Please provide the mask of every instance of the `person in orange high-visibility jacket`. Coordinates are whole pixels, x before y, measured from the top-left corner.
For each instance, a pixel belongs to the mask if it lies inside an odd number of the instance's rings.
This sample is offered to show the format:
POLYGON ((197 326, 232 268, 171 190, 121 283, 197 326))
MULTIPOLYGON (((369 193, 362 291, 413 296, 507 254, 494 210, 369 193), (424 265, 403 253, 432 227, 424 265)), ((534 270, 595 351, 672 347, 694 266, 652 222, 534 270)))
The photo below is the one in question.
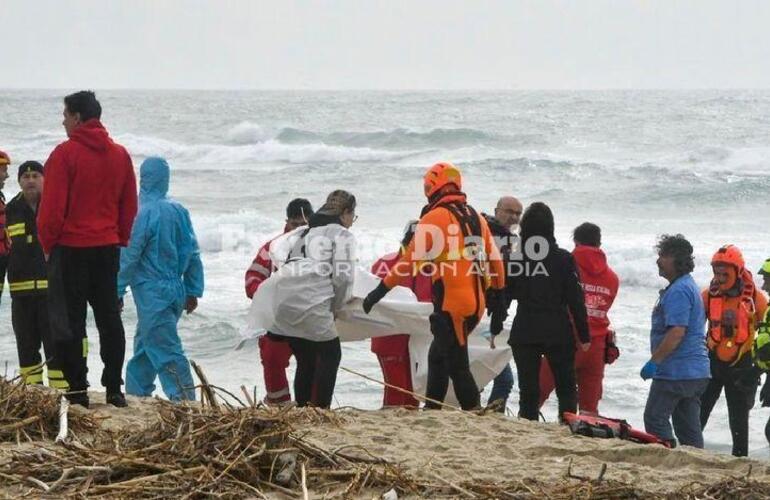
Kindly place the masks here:
POLYGON ((701 397, 701 426, 705 429, 712 411, 724 388, 728 412, 728 422, 733 441, 732 455, 737 456, 747 456, 749 451, 749 413, 754 404, 761 371, 753 362, 751 353, 757 329, 767 309, 767 300, 759 287, 755 285, 752 274, 746 267, 741 251, 734 245, 724 245, 712 257, 713 278, 709 288, 703 291, 703 298, 708 325, 706 341, 709 352, 711 375, 708 386, 701 397))
POLYGON ((467 343, 467 338, 478 324, 487 306, 485 295, 489 289, 489 309, 492 314, 492 335, 500 333, 505 315, 503 293, 505 282, 505 268, 486 221, 466 201, 459 169, 449 163, 438 163, 430 168, 424 177, 424 189, 428 203, 417 226, 414 238, 406 250, 375 289, 364 299, 363 310, 367 312, 406 276, 422 273, 430 275, 432 280, 434 313, 429 317, 433 338, 428 357, 427 400, 425 408, 437 409, 444 400, 451 378, 457 399, 464 410, 480 407, 479 391, 470 371, 467 343))

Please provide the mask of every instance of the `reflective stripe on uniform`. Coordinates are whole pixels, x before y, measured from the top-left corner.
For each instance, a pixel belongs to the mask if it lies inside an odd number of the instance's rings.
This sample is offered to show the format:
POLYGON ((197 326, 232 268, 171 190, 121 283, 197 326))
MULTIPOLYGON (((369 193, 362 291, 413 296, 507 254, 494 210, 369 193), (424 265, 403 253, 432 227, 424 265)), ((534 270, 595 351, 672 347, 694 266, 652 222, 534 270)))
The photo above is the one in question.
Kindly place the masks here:
POLYGON ((67 381, 66 380, 50 379, 49 380, 49 387, 66 391, 69 389, 69 385, 67 381))
POLYGON ((9 236, 11 237, 23 235, 26 233, 25 223, 18 223, 8 226, 6 230, 9 236))
POLYGON ((38 289, 42 290, 48 288, 48 280, 27 280, 29 281, 10 282, 10 291, 12 292, 33 290, 38 289))
POLYGON ((20 367, 19 372, 23 379, 26 384, 42 384, 43 380, 43 363, 35 365, 24 367, 20 367))
POLYGON ((43 376, 42 372, 38 372, 40 373, 33 373, 26 375, 23 377, 26 384, 37 384, 41 385, 43 382, 43 376))
POLYGON ((49 369, 48 372, 49 387, 58 389, 67 390, 69 389, 69 385, 64 376, 63 372, 60 370, 49 369))
POLYGON ((288 387, 285 388, 278 391, 269 392, 267 392, 266 396, 270 399, 278 399, 290 395, 290 391, 288 387))
POLYGON ((258 263, 255 262, 250 266, 249 271, 261 273, 264 276, 270 276, 271 273, 270 270, 258 263))

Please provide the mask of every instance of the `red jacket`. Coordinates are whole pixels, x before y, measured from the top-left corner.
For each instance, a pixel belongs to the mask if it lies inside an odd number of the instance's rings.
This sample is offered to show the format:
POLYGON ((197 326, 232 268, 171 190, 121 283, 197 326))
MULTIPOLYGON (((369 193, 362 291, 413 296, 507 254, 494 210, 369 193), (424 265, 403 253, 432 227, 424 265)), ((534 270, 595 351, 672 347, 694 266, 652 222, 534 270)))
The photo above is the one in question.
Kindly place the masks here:
MULTIPOLYGON (((404 334, 390 335, 392 336, 374 337, 371 340, 371 350, 379 355, 400 354, 402 349, 408 349, 408 335, 404 334)), ((432 279, 430 275, 419 274, 413 277, 407 276, 402 277, 398 285, 407 287, 413 291, 420 302, 432 302, 432 279)), ((387 275, 390 269, 399 261, 400 253, 393 253, 385 256, 376 261, 372 267, 371 272, 381 278, 387 275)))
MULTIPOLYGON (((259 250, 251 265, 245 273, 245 290, 247 297, 251 299, 258 288, 272 273, 273 269, 273 265, 269 253, 270 243, 282 235, 278 235, 264 244, 259 250)), ((285 226, 283 235, 288 231, 288 226, 285 226)))
POLYGON ((69 139, 55 148, 44 165, 45 183, 38 214, 39 239, 45 253, 49 254, 54 246, 60 245, 74 247, 93 247, 119 244, 127 246, 137 209, 137 191, 135 174, 130 156, 124 148, 112 141, 103 125, 95 118, 84 123, 75 130, 69 139))
MULTIPOLYGON (((406 276, 402 277, 398 285, 411 289, 415 294, 419 302, 432 302, 432 281, 431 276, 420 273, 416 276, 406 276)), ((396 253, 392 253, 384 256, 374 263, 371 270, 374 275, 381 278, 387 275, 390 270, 399 260, 400 254, 396 253)))
MULTIPOLYGON (((0 191, 0 257, 7 256, 9 255, 11 242, 6 230, 6 204, 4 194, 0 191)), ((2 288, 2 283, 0 283, 0 291, 2 288)))
POLYGON ((607 313, 614 301, 620 284, 617 275, 608 266, 604 252, 599 248, 580 245, 574 249, 573 254, 580 276, 584 294, 590 332, 592 337, 596 337, 606 335, 610 323, 607 313))

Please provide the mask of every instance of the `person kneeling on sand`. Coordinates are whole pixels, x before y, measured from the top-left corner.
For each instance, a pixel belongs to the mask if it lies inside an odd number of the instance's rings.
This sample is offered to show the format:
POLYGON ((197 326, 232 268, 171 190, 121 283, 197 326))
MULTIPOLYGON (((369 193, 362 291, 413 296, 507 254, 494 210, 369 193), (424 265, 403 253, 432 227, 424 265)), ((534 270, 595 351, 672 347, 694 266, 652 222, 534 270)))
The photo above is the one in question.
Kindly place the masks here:
POLYGON ((118 293, 122 304, 126 288, 130 286, 137 311, 138 320, 134 344, 134 355, 128 363, 126 371, 126 392, 138 396, 151 396, 155 388, 154 381, 157 376, 166 395, 172 401, 195 400, 194 382, 177 330, 177 324, 183 310, 190 314, 196 309, 204 288, 203 268, 198 245, 188 211, 179 203, 167 197, 170 173, 168 163, 163 158, 149 157, 140 167, 140 207, 131 235, 129 246, 122 251, 118 279, 118 293))
POLYGON ((713 277, 710 287, 702 292, 708 326, 706 337, 712 378, 701 398, 701 426, 705 429, 711 412, 724 389, 726 396, 730 430, 733 438, 732 455, 737 456, 747 456, 749 439, 749 413, 754 404, 761 371, 754 365, 750 352, 753 345, 757 326, 764 316, 767 309, 767 300, 755 284, 751 273, 746 267, 740 250, 735 245, 728 245, 719 249, 712 258, 713 277))
POLYGON ((671 426, 672 418, 675 432, 680 444, 703 448, 703 437, 700 423, 701 397, 707 386, 710 376, 709 360, 704 339, 705 313, 700 291, 690 273, 694 270, 693 247, 682 235, 662 235, 657 245, 659 274, 670 283, 661 293, 652 313, 650 340, 652 356, 641 370, 640 375, 643 380, 653 379, 644 412, 645 431, 669 442, 673 448, 676 444, 671 426))
POLYGON ((275 321, 270 333, 275 337, 287 340, 297 362, 294 383, 295 401, 301 407, 310 404, 323 408, 330 408, 341 358, 340 342, 335 325, 335 316, 351 297, 355 268, 355 239, 349 229, 357 218, 355 197, 347 191, 337 190, 329 194, 322 208, 310 217, 308 228, 304 230, 290 251, 286 263, 270 277, 277 280, 275 300, 275 321))

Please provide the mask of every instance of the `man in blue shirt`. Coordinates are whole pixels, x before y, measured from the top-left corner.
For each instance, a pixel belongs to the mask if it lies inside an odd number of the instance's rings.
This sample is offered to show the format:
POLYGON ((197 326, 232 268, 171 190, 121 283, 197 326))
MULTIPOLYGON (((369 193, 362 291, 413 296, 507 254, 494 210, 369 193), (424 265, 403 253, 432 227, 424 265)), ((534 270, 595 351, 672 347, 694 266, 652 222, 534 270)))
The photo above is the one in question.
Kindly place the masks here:
POLYGON ((642 369, 640 375, 644 380, 653 379, 644 413, 645 430, 676 446, 671 426, 671 419, 679 444, 703 448, 703 439, 700 421, 700 399, 710 379, 710 365, 704 338, 705 313, 701 294, 690 273, 694 270, 693 247, 681 234, 662 236, 657 245, 659 274, 671 284, 660 292, 660 297, 653 310, 650 339, 652 356, 642 369))

